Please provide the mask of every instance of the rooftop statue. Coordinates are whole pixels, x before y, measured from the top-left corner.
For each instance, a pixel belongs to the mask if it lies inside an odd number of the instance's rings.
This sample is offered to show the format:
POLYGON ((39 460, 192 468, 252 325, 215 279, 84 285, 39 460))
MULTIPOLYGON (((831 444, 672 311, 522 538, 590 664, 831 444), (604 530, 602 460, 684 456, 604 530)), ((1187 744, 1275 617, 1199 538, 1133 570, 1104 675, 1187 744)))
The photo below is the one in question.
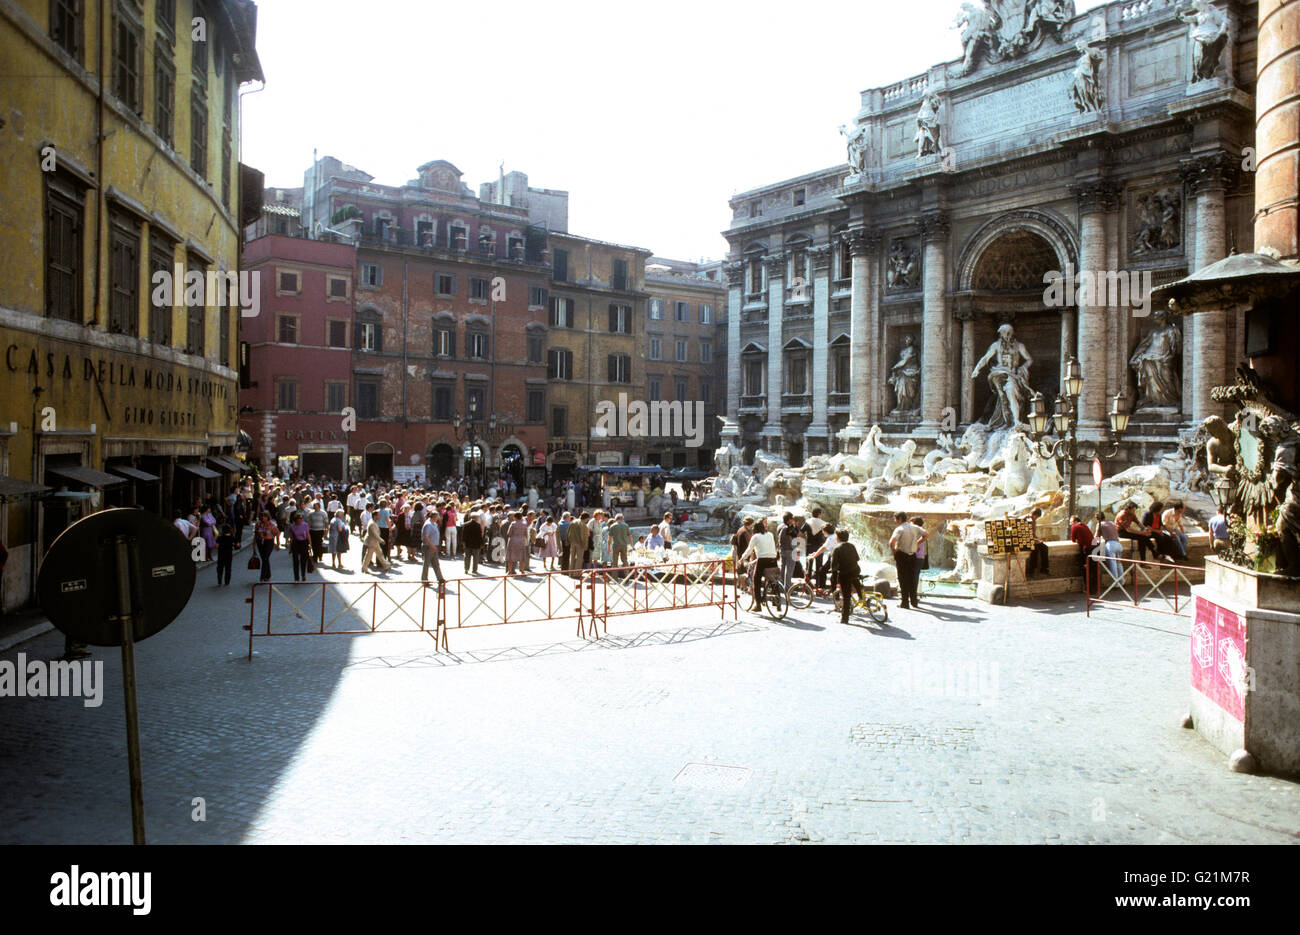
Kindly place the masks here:
POLYGON ((1097 112, 1102 109, 1104 102, 1104 94, 1099 75, 1100 66, 1104 58, 1103 51, 1089 46, 1081 40, 1075 46, 1080 53, 1073 75, 1073 81, 1069 91, 1072 103, 1081 114, 1097 112))
POLYGON ((1178 12, 1179 18, 1190 24, 1190 37, 1193 51, 1192 60, 1194 80, 1205 80, 1211 78, 1218 67, 1221 54, 1228 40, 1229 26, 1227 15, 1206 0, 1193 0, 1191 7, 1178 12))
POLYGON ((841 125, 838 130, 845 136, 848 156, 848 164, 855 175, 865 174, 869 151, 869 131, 866 125, 858 126, 850 133, 845 124, 841 125))
POLYGON ((975 0, 962 3, 960 11, 954 19, 954 27, 960 27, 964 54, 963 61, 957 72, 958 77, 971 73, 981 55, 992 64, 1021 55, 1036 47, 1046 35, 1051 35, 1059 40, 1065 28, 1076 14, 1074 0, 975 0))
POLYGON ((975 2, 963 2, 952 26, 961 28, 961 40, 964 50, 964 57, 958 75, 966 75, 974 68, 977 56, 982 52, 989 61, 998 61, 1001 49, 1001 36, 999 32, 1002 22, 1000 17, 986 0, 975 0, 975 2))
POLYGON ((940 115, 941 102, 937 95, 925 95, 916 118, 918 128, 914 138, 918 146, 917 158, 940 154, 942 150, 941 138, 940 115))

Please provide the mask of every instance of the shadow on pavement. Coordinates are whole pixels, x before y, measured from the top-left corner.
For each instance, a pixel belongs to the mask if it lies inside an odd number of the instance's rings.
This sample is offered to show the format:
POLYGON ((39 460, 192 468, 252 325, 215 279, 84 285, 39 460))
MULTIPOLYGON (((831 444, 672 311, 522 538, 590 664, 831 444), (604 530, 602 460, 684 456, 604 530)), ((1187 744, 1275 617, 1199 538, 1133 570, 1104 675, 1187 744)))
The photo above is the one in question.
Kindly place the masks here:
POLYGON ((530 646, 485 648, 476 650, 377 656, 358 659, 348 663, 347 668, 394 668, 406 666, 425 667, 439 667, 534 658, 541 656, 607 650, 621 650, 686 643, 719 637, 761 631, 765 628, 752 621, 722 621, 714 626, 700 626, 662 631, 649 631, 633 634, 606 634, 596 641, 576 640, 530 646))
MULTIPOLYGON (((240 843, 255 826, 260 812, 292 765, 300 748, 330 704, 352 649, 352 639, 272 640, 275 666, 247 658, 248 589, 260 573, 237 562, 230 587, 215 587, 215 572, 202 571, 186 609, 167 628, 135 647, 147 841, 151 843, 240 843), (203 822, 193 817, 200 806, 205 812, 203 822)), ((91 663, 102 663, 103 685, 101 704, 87 708, 84 698, 6 697, 0 728, 0 783, 6 791, 0 804, 0 843, 129 844, 132 838, 120 649, 92 646, 91 663)), ((63 635, 55 630, 5 651, 0 657, 13 661, 20 651, 30 660, 54 660, 63 653, 63 635)), ((273 576, 289 577, 287 551, 272 553, 273 576)))

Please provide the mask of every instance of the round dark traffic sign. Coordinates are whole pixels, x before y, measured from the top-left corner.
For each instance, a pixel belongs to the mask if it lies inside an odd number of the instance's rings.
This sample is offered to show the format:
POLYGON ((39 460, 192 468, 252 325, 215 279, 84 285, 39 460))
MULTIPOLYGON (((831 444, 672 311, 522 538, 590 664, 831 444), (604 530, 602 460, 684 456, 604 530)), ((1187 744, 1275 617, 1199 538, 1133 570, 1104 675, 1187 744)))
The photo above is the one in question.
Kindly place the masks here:
POLYGON ((44 557, 37 583, 38 601, 54 625, 75 641, 100 646, 120 646, 119 597, 116 544, 119 537, 126 537, 134 641, 143 640, 167 627, 186 606, 194 588, 196 573, 190 545, 167 520, 143 510, 118 508, 97 512, 74 523, 58 536, 44 557))

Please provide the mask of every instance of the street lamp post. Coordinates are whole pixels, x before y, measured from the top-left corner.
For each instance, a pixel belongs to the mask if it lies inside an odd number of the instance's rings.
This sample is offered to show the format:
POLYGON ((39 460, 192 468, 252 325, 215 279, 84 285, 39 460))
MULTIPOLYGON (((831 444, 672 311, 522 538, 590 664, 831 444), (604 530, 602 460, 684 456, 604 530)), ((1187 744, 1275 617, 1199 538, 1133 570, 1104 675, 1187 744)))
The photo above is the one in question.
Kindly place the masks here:
MULTIPOLYGON (((484 457, 475 455, 481 451, 477 444, 482 440, 481 429, 484 421, 472 411, 463 416, 459 413, 454 414, 452 422, 454 437, 458 440, 464 440, 468 449, 475 461, 479 462, 479 479, 481 484, 484 457)), ((486 420, 486 425, 489 433, 495 433, 497 422, 496 414, 492 413, 486 420)))
POLYGON ((1080 448, 1077 436, 1080 397, 1083 384, 1080 366, 1076 358, 1070 357, 1067 362, 1063 391, 1056 399, 1056 413, 1050 417, 1056 436, 1055 442, 1044 437, 1048 428, 1049 416, 1044 398, 1040 392, 1033 395, 1028 420, 1039 455, 1045 458, 1068 460, 1069 492, 1068 516, 1073 517, 1076 507, 1076 463, 1079 458, 1113 457, 1118 451, 1130 419, 1125 395, 1122 391, 1114 397, 1112 409, 1109 415, 1110 433, 1104 444, 1099 444, 1086 451, 1080 448))

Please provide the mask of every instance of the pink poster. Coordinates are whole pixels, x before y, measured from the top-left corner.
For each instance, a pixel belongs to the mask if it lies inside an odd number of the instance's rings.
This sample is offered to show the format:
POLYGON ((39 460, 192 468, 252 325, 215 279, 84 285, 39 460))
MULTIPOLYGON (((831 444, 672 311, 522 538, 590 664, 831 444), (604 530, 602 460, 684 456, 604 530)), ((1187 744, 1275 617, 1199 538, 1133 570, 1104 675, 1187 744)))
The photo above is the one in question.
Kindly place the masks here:
POLYGON ((1244 721, 1244 699, 1249 681, 1245 658, 1245 620, 1237 614, 1198 596, 1191 634, 1191 684, 1239 721, 1244 721))

